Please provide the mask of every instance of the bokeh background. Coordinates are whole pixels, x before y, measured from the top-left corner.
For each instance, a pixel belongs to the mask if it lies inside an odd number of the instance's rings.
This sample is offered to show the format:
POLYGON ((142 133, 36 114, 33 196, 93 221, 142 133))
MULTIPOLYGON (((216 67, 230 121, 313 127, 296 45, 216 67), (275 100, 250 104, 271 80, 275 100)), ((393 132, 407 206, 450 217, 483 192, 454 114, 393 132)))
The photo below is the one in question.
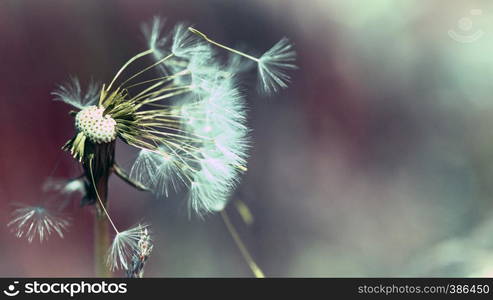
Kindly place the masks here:
MULTIPOLYGON (((78 207, 79 197, 73 197, 66 210, 73 223, 64 240, 52 235, 45 244, 16 238, 7 227, 13 202, 33 203, 53 196, 42 193, 42 186, 57 161, 61 161, 53 176, 62 178, 78 175, 78 165, 59 148, 73 135, 73 121, 66 104, 52 101, 51 90, 74 74, 87 84, 91 78, 107 82, 125 61, 146 47, 139 25, 157 15, 166 16, 169 29, 175 22, 188 21, 223 43, 262 53, 285 35, 296 44, 298 69, 289 88, 269 98, 256 93, 254 74, 247 78, 246 95, 254 145, 245 175, 232 200, 241 199, 252 211, 255 223, 246 227, 232 204, 226 208, 255 259, 268 276, 493 276, 493 30, 491 1, 409 0, 256 0, 240 1, 218 0, 0 0, 0 276, 93 276, 92 209, 78 207)), ((122 228, 144 220, 152 223, 156 247, 146 268, 146 276, 159 277, 252 276, 218 214, 203 219, 189 218, 182 194, 161 200, 135 190, 113 177, 110 189, 111 213, 122 228)), ((128 167, 137 153, 124 145, 118 145, 118 160, 128 167)))

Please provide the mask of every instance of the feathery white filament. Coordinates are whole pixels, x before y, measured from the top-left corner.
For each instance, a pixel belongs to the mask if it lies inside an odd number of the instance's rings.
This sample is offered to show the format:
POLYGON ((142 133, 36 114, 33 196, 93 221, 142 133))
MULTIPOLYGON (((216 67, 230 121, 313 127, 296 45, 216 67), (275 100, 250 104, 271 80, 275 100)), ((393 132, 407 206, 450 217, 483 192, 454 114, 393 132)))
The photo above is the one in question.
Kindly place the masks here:
POLYGON ((210 47, 191 33, 188 29, 188 25, 181 23, 176 25, 173 31, 172 35, 172 39, 171 52, 177 56, 189 59, 195 56, 198 56, 203 59, 208 58, 211 53, 210 47))
MULTIPOLYGON (((161 32, 165 24, 165 20, 159 17, 155 16, 151 22, 142 24, 141 29, 147 41, 149 48, 153 50, 153 56, 155 61, 158 61, 164 58, 167 53, 165 53, 164 48, 166 44, 167 40, 167 36, 162 36, 161 32)), ((157 67, 164 75, 166 72, 163 63, 157 67)))
POLYGON ((99 95, 100 85, 94 82, 90 83, 85 93, 82 91, 79 80, 75 77, 72 77, 69 81, 64 84, 59 85, 58 89, 57 89, 51 94, 57 96, 53 99, 56 101, 62 101, 72 106, 81 110, 88 106, 93 105, 98 101, 99 95))
POLYGON ((130 173, 130 177, 134 180, 141 183, 145 186, 152 189, 155 185, 156 181, 155 175, 163 162, 164 158, 161 154, 146 149, 142 149, 139 153, 137 158, 133 164, 130 173))

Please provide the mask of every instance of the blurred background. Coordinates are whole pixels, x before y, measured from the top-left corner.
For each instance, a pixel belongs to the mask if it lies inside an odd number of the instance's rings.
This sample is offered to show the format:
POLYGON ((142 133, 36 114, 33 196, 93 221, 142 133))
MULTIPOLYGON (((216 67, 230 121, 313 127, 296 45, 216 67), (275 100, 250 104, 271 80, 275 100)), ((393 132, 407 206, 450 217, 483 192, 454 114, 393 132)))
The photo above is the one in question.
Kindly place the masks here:
MULTIPOLYGON (((0 11, 0 276, 40 276, 71 277, 94 276, 92 210, 78 207, 79 199, 76 195, 65 211, 73 222, 64 240, 54 235, 41 244, 16 238, 7 226, 14 202, 35 204, 46 197, 41 188, 57 161, 61 161, 53 176, 61 178, 79 175, 77 163, 59 149, 73 134, 73 118, 68 115, 69 106, 52 100, 51 91, 74 74, 85 84, 93 78, 106 83, 126 60, 147 47, 139 26, 156 15, 166 17, 169 30, 176 22, 187 21, 222 43, 262 54, 285 35, 296 44, 298 66, 289 88, 269 98, 255 92, 255 75, 247 76, 246 94, 254 144, 246 173, 227 210, 250 251, 267 276, 295 277, 316 276, 493 276, 493 30, 491 1, 409 0, 258 0, 238 1, 216 0, 73 0, 1 0, 0 11), (247 227, 233 205, 238 198, 249 206, 255 222, 247 227)), ((117 178, 110 179, 110 212, 123 229, 143 220, 152 224, 155 247, 146 269, 146 277, 240 277, 252 275, 218 215, 189 219, 183 194, 160 200, 131 188, 117 178)), ((121 143, 117 149, 118 162, 128 167, 137 153, 121 143)))

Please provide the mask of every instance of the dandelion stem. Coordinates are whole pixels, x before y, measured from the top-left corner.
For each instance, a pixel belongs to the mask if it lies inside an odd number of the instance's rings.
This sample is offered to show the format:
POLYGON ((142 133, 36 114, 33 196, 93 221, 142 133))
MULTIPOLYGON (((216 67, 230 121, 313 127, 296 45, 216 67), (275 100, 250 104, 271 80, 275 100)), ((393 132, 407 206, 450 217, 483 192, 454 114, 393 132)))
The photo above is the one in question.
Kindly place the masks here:
POLYGON ((217 42, 211 39, 206 35, 195 28, 189 27, 188 30, 197 35, 201 37, 210 43, 215 45, 219 47, 247 58, 258 63, 260 63, 260 59, 237 50, 224 45, 217 42))
POLYGON ((266 278, 263 272, 258 266, 253 259, 248 250, 242 241, 237 231, 231 221, 225 209, 223 209, 220 213, 225 224, 229 232, 233 238, 243 257, 247 263, 252 272, 256 278, 266 278))
POLYGON ((111 277, 111 272, 107 267, 105 258, 110 244, 109 225, 108 219, 100 216, 97 213, 94 218, 94 260, 95 270, 96 276, 101 277, 111 277))

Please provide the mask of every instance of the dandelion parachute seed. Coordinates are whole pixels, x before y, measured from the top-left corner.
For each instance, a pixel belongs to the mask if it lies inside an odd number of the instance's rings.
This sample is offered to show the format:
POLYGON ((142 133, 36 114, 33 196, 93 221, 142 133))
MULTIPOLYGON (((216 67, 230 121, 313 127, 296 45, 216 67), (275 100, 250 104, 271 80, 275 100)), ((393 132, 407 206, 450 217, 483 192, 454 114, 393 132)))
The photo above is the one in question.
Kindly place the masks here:
POLYGON ((107 263, 109 267, 112 271, 118 269, 123 269, 127 270, 130 268, 134 255, 142 252, 141 245, 141 239, 149 239, 148 234, 148 226, 140 224, 136 226, 125 231, 119 232, 115 236, 108 254, 107 259, 107 263))
POLYGON ((165 46, 166 42, 166 37, 161 36, 161 32, 163 28, 165 23, 164 19, 158 17, 154 17, 152 23, 146 23, 142 24, 141 29, 147 40, 149 48, 155 52, 152 54, 161 54, 155 57, 157 61, 164 57, 164 55, 159 52, 161 48, 165 46))
MULTIPOLYGON (((163 50, 167 40, 167 36, 162 36, 161 33, 165 23, 164 19, 158 17, 154 17, 152 23, 146 23, 142 24, 141 29, 148 43, 148 47, 154 51, 152 53, 155 60, 158 61, 165 57, 165 53, 163 50)), ((164 74, 166 72, 163 65, 159 65, 158 68, 160 72, 164 74)))
POLYGON ((133 253, 131 264, 127 271, 127 277, 132 278, 142 278, 144 271, 144 266, 151 253, 153 249, 153 246, 149 232, 147 228, 143 228, 145 229, 141 231, 141 234, 137 245, 138 249, 133 253))
POLYGON ((86 92, 84 94, 81 88, 79 80, 75 77, 72 77, 68 82, 59 86, 52 94, 56 96, 54 100, 58 101, 62 101, 76 108, 81 110, 86 107, 95 104, 99 96, 99 83, 91 82, 86 92))
POLYGON ((296 53, 293 49, 293 46, 287 38, 283 38, 259 58, 253 56, 221 44, 209 38, 208 36, 194 28, 188 27, 189 31, 201 37, 205 40, 212 44, 244 57, 257 63, 260 83, 260 90, 268 94, 276 92, 282 88, 286 88, 290 78, 287 72, 290 69, 294 69, 298 68, 294 64, 296 53))
POLYGON ((37 236, 40 242, 48 238, 49 235, 56 232, 62 239, 64 235, 63 233, 70 224, 68 220, 63 218, 57 214, 48 210, 48 208, 41 206, 23 206, 13 211, 12 216, 12 220, 6 225, 12 228, 18 238, 25 236, 30 243, 31 243, 37 236))
POLYGON ((260 88, 267 93, 277 92, 279 88, 286 88, 290 80, 290 77, 286 71, 290 69, 295 69, 296 67, 293 63, 295 59, 296 55, 292 45, 287 38, 283 38, 260 57, 258 65, 259 76, 261 83, 260 88))

